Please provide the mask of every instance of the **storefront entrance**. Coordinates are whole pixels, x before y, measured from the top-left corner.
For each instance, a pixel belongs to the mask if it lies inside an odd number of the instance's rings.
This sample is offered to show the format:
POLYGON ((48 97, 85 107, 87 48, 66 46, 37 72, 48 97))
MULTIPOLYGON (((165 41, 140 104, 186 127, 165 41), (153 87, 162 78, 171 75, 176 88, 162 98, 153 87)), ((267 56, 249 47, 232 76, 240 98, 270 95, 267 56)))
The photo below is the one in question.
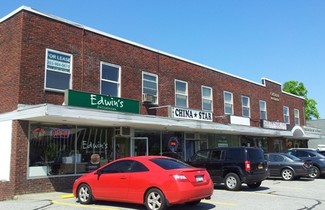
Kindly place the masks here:
POLYGON ((148 137, 135 137, 131 138, 131 156, 135 156, 148 155, 148 137))
POLYGON ((115 159, 131 156, 135 156, 148 155, 148 138, 146 137, 132 137, 134 138, 119 136, 114 138, 114 149, 115 159))
POLYGON ((207 140, 186 140, 186 152, 185 161, 188 161, 194 154, 196 152, 199 150, 203 149, 207 149, 207 144, 208 146, 207 140))

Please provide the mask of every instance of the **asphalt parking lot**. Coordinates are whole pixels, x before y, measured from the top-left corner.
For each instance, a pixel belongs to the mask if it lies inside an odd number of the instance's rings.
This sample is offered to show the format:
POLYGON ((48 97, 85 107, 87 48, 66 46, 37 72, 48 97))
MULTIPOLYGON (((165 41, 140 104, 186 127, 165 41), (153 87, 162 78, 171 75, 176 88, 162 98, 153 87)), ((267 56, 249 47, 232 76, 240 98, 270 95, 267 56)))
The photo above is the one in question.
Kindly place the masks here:
MULTIPOLYGON (((216 185, 213 196, 211 200, 203 200, 199 205, 192 207, 193 206, 179 205, 170 207, 169 210, 208 210, 212 209, 239 210, 261 210, 277 210, 281 209, 290 210, 321 210, 325 209, 325 199, 324 195, 325 191, 325 178, 315 179, 303 178, 299 180, 285 181, 278 179, 269 179, 264 181, 260 188, 254 190, 243 185, 242 190, 237 192, 226 191, 222 185, 216 185)), ((35 210, 52 209, 58 210, 69 209, 73 210, 82 209, 125 210, 145 210, 144 206, 140 205, 106 202, 97 202, 91 205, 80 205, 70 193, 64 192, 55 192, 53 193, 29 194, 30 195, 17 196, 15 200, 3 201, 0 202, 0 209, 14 209, 35 210)))

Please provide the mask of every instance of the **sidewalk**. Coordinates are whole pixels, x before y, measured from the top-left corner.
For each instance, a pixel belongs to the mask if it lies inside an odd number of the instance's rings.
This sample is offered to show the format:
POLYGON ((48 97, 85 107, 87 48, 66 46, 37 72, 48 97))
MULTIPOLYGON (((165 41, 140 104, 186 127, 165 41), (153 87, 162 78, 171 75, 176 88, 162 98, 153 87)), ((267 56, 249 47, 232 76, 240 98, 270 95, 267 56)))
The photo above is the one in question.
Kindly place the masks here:
POLYGON ((28 194, 18 195, 14 196, 14 200, 51 200, 56 200, 61 199, 72 198, 74 197, 72 193, 66 192, 46 192, 44 193, 36 193, 28 194))
MULTIPOLYGON (((68 192, 48 192, 44 193, 38 193, 19 195, 14 196, 14 198, 10 200, 0 201, 0 210, 6 210, 10 209, 21 210, 33 210, 48 209, 52 208, 50 207, 53 203, 53 201, 56 201, 64 199, 73 198, 73 194, 68 192)), ((74 208, 69 208, 72 209, 74 208)))

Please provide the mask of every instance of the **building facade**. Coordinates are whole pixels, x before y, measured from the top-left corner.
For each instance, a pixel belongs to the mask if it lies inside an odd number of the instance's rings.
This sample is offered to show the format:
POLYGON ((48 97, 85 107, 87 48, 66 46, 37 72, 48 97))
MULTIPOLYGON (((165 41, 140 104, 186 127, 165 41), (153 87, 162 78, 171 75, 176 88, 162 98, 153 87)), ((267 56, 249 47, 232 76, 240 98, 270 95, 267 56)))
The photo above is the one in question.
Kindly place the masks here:
POLYGON ((6 199, 18 194, 69 189, 77 177, 96 168, 93 158, 101 165, 121 157, 140 155, 168 155, 187 161, 195 151, 205 148, 228 146, 243 146, 260 147, 268 152, 281 151, 291 147, 306 147, 309 138, 318 138, 313 132, 306 133, 304 114, 304 99, 282 91, 281 84, 264 78, 261 84, 250 81, 195 62, 153 49, 67 20, 40 12, 28 7, 21 7, 0 20, 0 68, 2 73, 0 77, 0 122, 1 140, 0 156, 3 166, 0 172, 0 199, 6 199))

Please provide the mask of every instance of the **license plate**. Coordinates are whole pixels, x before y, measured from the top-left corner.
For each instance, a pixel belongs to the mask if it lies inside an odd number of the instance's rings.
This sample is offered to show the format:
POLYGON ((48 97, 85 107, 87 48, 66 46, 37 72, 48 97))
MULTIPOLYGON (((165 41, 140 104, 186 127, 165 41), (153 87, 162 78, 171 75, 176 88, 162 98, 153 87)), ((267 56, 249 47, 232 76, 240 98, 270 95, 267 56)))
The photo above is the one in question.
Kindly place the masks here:
POLYGON ((203 182, 203 176, 196 176, 196 181, 199 182, 203 182))
POLYGON ((263 169, 263 165, 261 164, 259 164, 258 167, 258 169, 263 169))

